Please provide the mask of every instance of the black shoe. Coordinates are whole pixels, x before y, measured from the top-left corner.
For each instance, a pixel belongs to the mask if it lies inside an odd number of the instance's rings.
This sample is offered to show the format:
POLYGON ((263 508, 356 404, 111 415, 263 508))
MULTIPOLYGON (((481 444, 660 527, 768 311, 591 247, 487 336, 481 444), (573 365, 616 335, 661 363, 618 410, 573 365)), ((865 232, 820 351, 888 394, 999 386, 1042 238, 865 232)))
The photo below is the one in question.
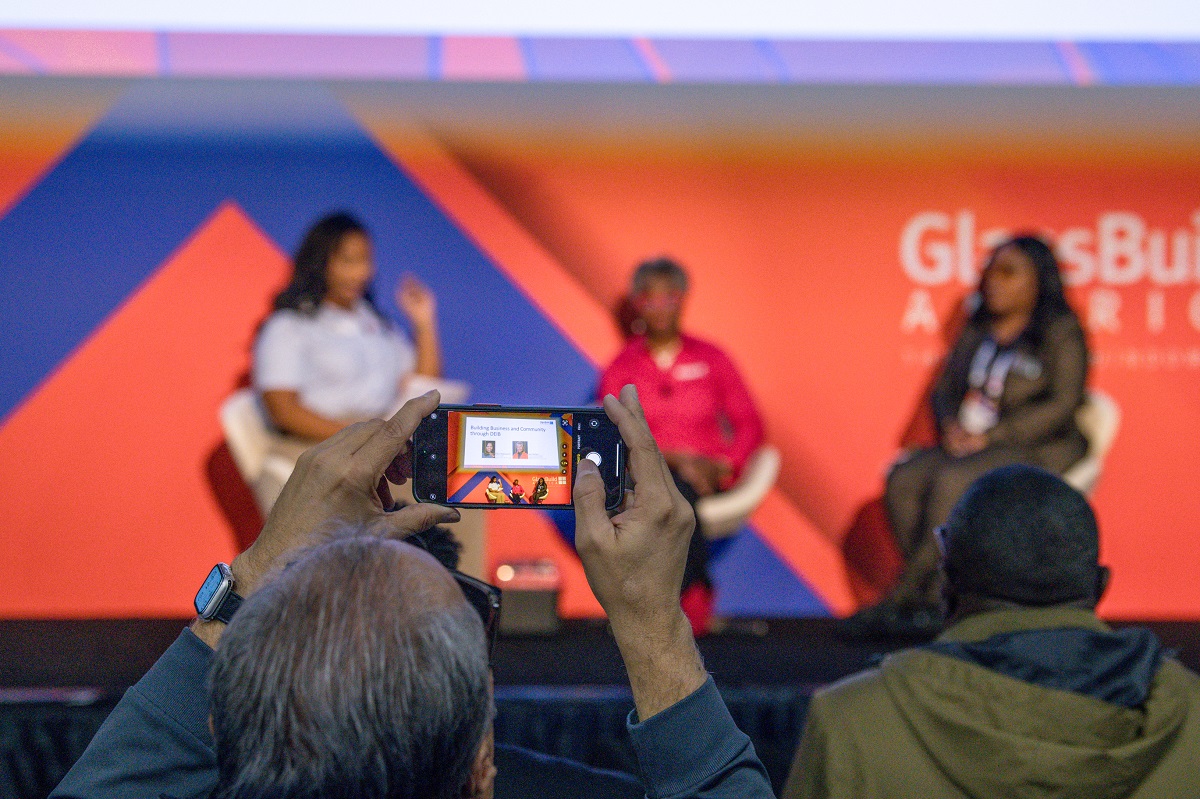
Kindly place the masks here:
POLYGON ((944 615, 940 607, 926 606, 918 606, 909 608, 900 609, 895 615, 888 618, 888 636, 891 640, 921 643, 933 640, 942 630, 945 625, 944 615))
POLYGON ((899 608, 892 602, 885 600, 874 605, 863 608, 850 616, 838 621, 837 630, 843 637, 858 641, 887 640, 891 637, 891 629, 897 622, 899 608))
POLYGON ((932 640, 944 628, 944 617, 940 608, 927 606, 901 606, 893 601, 885 599, 875 605, 864 608, 852 615, 839 621, 837 628, 841 635, 851 640, 864 641, 916 643, 932 640))

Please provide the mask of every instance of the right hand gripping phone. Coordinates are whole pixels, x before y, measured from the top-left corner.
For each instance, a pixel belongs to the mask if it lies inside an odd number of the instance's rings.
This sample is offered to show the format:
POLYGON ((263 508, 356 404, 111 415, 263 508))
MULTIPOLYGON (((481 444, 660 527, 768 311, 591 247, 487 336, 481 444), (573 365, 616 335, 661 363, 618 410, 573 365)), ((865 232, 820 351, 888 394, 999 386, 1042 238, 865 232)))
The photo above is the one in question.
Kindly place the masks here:
POLYGON ((529 508, 562 509, 572 507, 572 492, 578 460, 585 457, 597 464, 606 489, 606 508, 613 510, 622 503, 625 486, 625 446, 616 427, 601 408, 468 406, 444 404, 422 420, 413 436, 413 489, 416 500, 466 508, 529 508))

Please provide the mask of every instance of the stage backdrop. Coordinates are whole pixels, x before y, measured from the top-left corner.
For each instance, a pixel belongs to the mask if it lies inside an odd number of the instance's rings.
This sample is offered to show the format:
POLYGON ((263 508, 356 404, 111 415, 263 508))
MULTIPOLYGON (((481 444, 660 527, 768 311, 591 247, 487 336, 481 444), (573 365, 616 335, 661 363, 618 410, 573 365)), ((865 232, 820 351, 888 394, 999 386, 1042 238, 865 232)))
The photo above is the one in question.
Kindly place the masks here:
MULTIPOLYGON (((1196 89, 428 85, 177 80, 81 81, 9 78, 0 83, 0 330, 6 349, 0 388, 0 617, 182 616, 206 570, 252 540, 254 521, 216 425, 218 405, 244 380, 253 332, 288 273, 287 256, 313 218, 338 207, 360 214, 375 232, 382 296, 404 272, 416 273, 438 293, 448 375, 471 382, 475 401, 538 404, 590 402, 598 370, 621 345, 612 316, 635 262, 658 253, 678 257, 694 275, 687 327, 731 351, 758 399, 785 464, 779 485, 742 533, 713 552, 719 611, 731 615, 842 614, 879 595, 897 566, 877 513, 884 469, 901 448, 929 434, 923 395, 947 343, 949 321, 974 286, 986 248, 1009 231, 1039 230, 1059 240, 1071 292, 1095 351, 1091 385, 1110 394, 1122 409, 1122 426, 1094 496, 1114 581, 1103 611, 1119 618, 1200 618, 1200 593, 1192 573, 1200 560, 1200 502, 1191 475, 1200 450, 1200 107, 1196 89)), ((570 547, 571 517, 502 511, 489 516, 489 561, 552 557, 564 575, 563 613, 598 614, 570 547)))

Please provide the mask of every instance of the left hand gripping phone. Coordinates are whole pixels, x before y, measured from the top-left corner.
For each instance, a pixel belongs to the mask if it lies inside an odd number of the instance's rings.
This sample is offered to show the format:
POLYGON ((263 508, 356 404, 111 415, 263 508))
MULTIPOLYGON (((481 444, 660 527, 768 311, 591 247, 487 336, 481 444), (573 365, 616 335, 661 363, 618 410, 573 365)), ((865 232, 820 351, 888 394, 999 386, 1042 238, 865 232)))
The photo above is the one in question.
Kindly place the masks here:
POLYGON ((413 489, 416 500, 464 508, 532 508, 557 509, 572 508, 572 493, 578 460, 587 458, 597 464, 605 486, 607 509, 614 510, 622 503, 625 487, 625 446, 616 427, 601 408, 468 406, 444 404, 422 420, 413 436, 413 489))

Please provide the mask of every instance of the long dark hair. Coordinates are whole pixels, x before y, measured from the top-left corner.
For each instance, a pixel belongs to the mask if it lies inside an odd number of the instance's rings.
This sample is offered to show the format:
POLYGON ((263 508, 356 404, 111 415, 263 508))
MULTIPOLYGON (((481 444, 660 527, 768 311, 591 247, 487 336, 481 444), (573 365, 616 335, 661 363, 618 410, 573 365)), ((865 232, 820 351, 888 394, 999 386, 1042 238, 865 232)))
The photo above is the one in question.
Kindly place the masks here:
MULTIPOLYGON (((1015 247, 1028 257, 1035 269, 1038 286, 1037 298, 1029 323, 1020 337, 1037 347, 1043 341, 1046 329, 1056 319, 1064 314, 1075 316, 1065 296, 1064 286, 1056 256, 1050 246, 1039 237, 1031 235, 1019 235, 1008 240, 995 247, 989 256, 987 266, 991 264, 999 251, 1009 246, 1015 247)), ((983 277, 981 276, 978 290, 981 301, 970 317, 970 324, 982 327, 991 321, 992 316, 983 300, 983 277)))
MULTIPOLYGON (((273 304, 274 310, 292 309, 310 315, 316 312, 327 291, 326 272, 329 261, 347 234, 358 233, 370 238, 369 232, 363 223, 349 213, 336 212, 317 221, 306 233, 294 256, 292 277, 289 283, 275 298, 273 304)), ((363 297, 372 309, 382 317, 369 288, 363 297)))

